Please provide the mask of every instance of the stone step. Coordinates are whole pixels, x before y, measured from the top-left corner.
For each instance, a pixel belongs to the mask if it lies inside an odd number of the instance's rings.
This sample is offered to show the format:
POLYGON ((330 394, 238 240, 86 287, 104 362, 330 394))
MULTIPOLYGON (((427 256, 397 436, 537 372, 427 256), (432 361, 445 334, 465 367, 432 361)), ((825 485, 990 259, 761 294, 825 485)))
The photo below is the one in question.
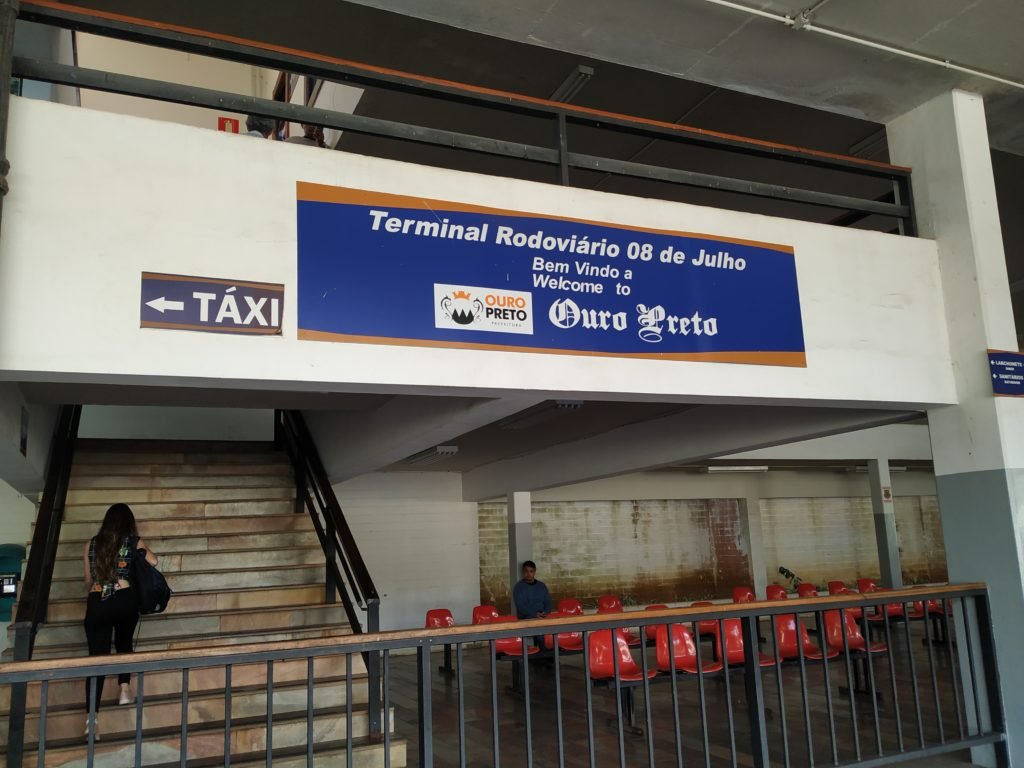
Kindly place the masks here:
POLYGON ((76 461, 72 468, 72 478, 102 475, 167 476, 193 476, 216 475, 230 476, 239 475, 266 475, 273 474, 290 475, 292 471, 290 462, 282 457, 281 461, 257 463, 226 463, 222 462, 211 464, 155 463, 80 463, 76 461))
MULTIPOLYGON (((404 768, 407 764, 407 743, 402 738, 392 738, 390 744, 390 762, 385 763, 385 746, 382 742, 368 743, 357 739, 353 746, 351 768, 383 768, 387 764, 394 768, 404 768)), ((342 743, 321 742, 316 745, 312 765, 316 768, 334 768, 346 764, 347 758, 346 745, 342 743)), ((299 748, 281 750, 275 749, 272 756, 273 768, 307 768, 308 764, 306 750, 299 748)), ((265 754, 256 753, 249 755, 232 755, 231 765, 240 768, 254 768, 265 765, 265 754)), ((214 762, 200 763, 188 762, 188 768, 216 768, 224 764, 222 759, 214 762)))
MULTIPOLYGON (((292 547, 279 547, 271 549, 246 549, 199 552, 189 552, 174 554, 154 549, 159 558, 158 567, 165 577, 175 573, 180 574, 261 567, 272 568, 281 565, 315 564, 324 559, 324 553, 316 539, 304 546, 292 547)), ((55 578, 85 577, 81 545, 79 555, 59 558, 55 561, 53 574, 55 578)))
MULTIPOLYGON (((152 696, 180 695, 182 676, 179 670, 149 672, 145 674, 145 698, 152 696)), ((222 692, 225 684, 224 667, 203 667, 189 671, 189 691, 195 693, 222 692)), ((84 702, 84 679, 51 680, 48 691, 48 705, 84 702)), ((305 659, 274 662, 274 686, 298 682, 305 683, 307 676, 307 663, 305 659)), ((232 686, 266 685, 266 664, 261 663, 233 664, 232 671, 232 686)), ((345 672, 345 657, 341 655, 319 656, 314 659, 314 675, 316 679, 342 676, 345 672)), ((353 654, 354 693, 353 702, 366 702, 367 690, 364 664, 361 655, 353 654)), ((27 708, 38 709, 41 702, 41 684, 33 683, 27 686, 27 708)), ((119 692, 118 687, 112 679, 105 686, 102 701, 115 707, 119 692)), ((9 713, 10 686, 0 687, 0 720, 9 713)))
MULTIPOLYGON (((147 536, 144 541, 162 558, 166 555, 181 553, 216 552, 233 550, 264 549, 292 547, 321 547, 311 523, 307 531, 288 531, 261 533, 240 532, 215 536, 147 536)), ((62 558, 76 557, 81 560, 84 549, 85 540, 67 540, 62 537, 62 541, 58 544, 57 557, 62 558)), ((188 530, 189 521, 181 521, 183 530, 188 530)), ((246 522, 240 519, 238 527, 245 530, 246 522)))
MULTIPOLYGON (((263 609, 286 606, 309 605, 323 602, 325 587, 321 582, 295 586, 185 592, 176 592, 163 615, 247 609, 263 609)), ((76 599, 50 600, 46 620, 52 623, 64 621, 84 621, 86 601, 80 597, 76 599)))
POLYGON ((259 501, 269 499, 286 499, 294 497, 295 490, 294 486, 284 483, 282 477, 279 487, 263 486, 256 488, 143 488, 70 490, 67 495, 66 504, 111 504, 117 502, 132 504, 144 502, 219 501, 259 501))
MULTIPOLYGON (((133 514, 139 522, 152 519, 180 518, 224 517, 275 515, 287 514, 293 512, 293 499, 265 499, 264 500, 193 502, 136 502, 132 504, 133 514)), ((64 523, 91 522, 97 529, 110 505, 105 504, 83 504, 66 506, 64 523)))
MULTIPOLYGON (((83 699, 60 702, 56 699, 48 706, 46 732, 48 741, 80 738, 83 730, 84 694, 83 699)), ((181 694, 160 696, 144 691, 142 726, 145 731, 181 726, 181 694)), ((232 680, 231 719, 236 720, 266 715, 266 683, 247 686, 236 685, 232 680)), ((113 704, 100 709, 98 723, 102 737, 117 738, 135 734, 137 707, 113 704)), ((225 697, 223 691, 194 692, 189 691, 188 722, 195 725, 225 719, 225 697)), ((275 714, 307 711, 307 688, 305 680, 274 687, 273 710, 275 714)), ((313 705, 315 709, 345 707, 347 688, 344 676, 317 679, 314 686, 313 705)), ((37 742, 39 737, 39 709, 32 709, 26 713, 26 741, 37 742)), ((4 718, 0 720, 0 744, 7 744, 8 720, 4 718)), ((366 704, 357 700, 355 677, 353 683, 353 707, 366 704)), ((119 688, 112 677, 107 685, 119 688)))
MULTIPOLYGON (((173 637, 185 638, 236 633, 299 629, 309 626, 338 625, 349 626, 342 604, 314 604, 313 605, 183 614, 163 613, 142 617, 136 632, 138 646, 173 637)), ((35 649, 76 644, 83 650, 87 647, 84 629, 81 621, 65 621, 44 624, 39 627, 35 642, 35 649)), ((13 630, 8 630, 13 645, 13 630)))
MULTIPOLYGON (((168 574, 167 581, 173 591, 192 592, 302 585, 325 581, 325 565, 315 565, 279 566, 269 570, 264 568, 248 568, 235 571, 222 571, 194 572, 187 574, 168 574)), ((50 600, 80 599, 86 601, 83 573, 76 576, 52 580, 50 600)))
POLYGON ((70 478, 69 487, 71 491, 97 489, 179 488, 238 488, 277 487, 290 485, 290 473, 284 472, 264 474, 224 475, 217 474, 201 475, 148 475, 114 474, 78 475, 70 478))
MULTIPOLYGON (((313 720, 314 742, 344 742, 347 737, 364 738, 368 735, 368 711, 363 706, 353 710, 352 733, 348 733, 344 706, 315 710, 313 720)), ((156 766, 180 761, 180 722, 179 726, 149 730, 143 737, 141 765, 156 766)), ((224 753, 224 722, 211 720, 188 729, 187 759, 220 758, 224 753)), ((267 739, 265 715, 231 721, 231 751, 241 753, 265 752, 267 739)), ((134 733, 130 737, 118 738, 114 735, 104 737, 94 745, 94 767, 99 768, 114 768, 134 764, 134 733)), ((275 748, 305 747, 307 734, 306 712, 277 714, 273 723, 273 744, 275 748)), ((73 739, 48 743, 44 765, 48 768, 54 766, 83 765, 87 757, 88 746, 81 733, 73 739)), ((26 750, 24 767, 38 766, 37 752, 26 750)), ((388 718, 388 728, 393 727, 393 711, 388 718)), ((80 717, 80 725, 84 725, 84 718, 80 717)))
MULTIPOLYGON (((297 641, 309 639, 346 636, 352 633, 347 621, 343 623, 307 626, 285 629, 249 630, 231 633, 221 632, 210 634, 193 634, 182 636, 144 637, 137 642, 135 648, 137 652, 185 650, 199 648, 229 647, 235 645, 297 641)), ((82 641, 63 645, 36 645, 32 660, 56 658, 81 657, 85 648, 84 635, 82 641)), ((44 626, 38 632, 43 633, 44 626)))
MULTIPOLYGON (((240 528, 250 533, 280 531, 305 531, 311 528, 312 524, 308 515, 290 512, 276 515, 269 514, 252 516, 241 521, 238 516, 212 517, 149 519, 139 525, 141 536, 155 538, 180 535, 186 532, 191 535, 216 535, 238 533, 240 528)), ((61 527, 60 541, 86 541, 96 535, 99 526, 98 522, 65 522, 61 527)))

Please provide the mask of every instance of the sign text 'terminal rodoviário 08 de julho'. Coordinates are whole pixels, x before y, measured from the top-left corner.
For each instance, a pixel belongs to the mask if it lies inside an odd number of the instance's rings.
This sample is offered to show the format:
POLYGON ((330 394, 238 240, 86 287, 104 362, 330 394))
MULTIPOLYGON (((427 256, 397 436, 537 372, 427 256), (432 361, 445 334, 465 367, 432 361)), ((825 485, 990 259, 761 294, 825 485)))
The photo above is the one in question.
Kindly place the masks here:
POLYGON ((793 248, 787 246, 588 221, 299 182, 298 187, 298 332, 301 339, 551 353, 802 366, 806 361, 793 248))

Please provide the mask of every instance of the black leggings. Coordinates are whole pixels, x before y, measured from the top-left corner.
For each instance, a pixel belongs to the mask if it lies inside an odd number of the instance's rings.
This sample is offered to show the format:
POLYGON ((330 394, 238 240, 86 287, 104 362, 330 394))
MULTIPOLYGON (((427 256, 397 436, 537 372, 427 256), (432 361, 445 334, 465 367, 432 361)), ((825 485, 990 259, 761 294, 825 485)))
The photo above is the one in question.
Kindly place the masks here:
MULTIPOLYGON (((133 590, 128 588, 119 590, 105 600, 101 599, 100 593, 91 592, 88 597, 84 626, 88 644, 89 656, 110 655, 112 634, 117 654, 133 653, 133 635, 139 619, 137 600, 133 590)), ((86 681, 85 699, 87 713, 89 709, 89 692, 92 679, 96 680, 95 710, 99 711, 105 677, 99 676, 86 681)), ((119 684, 126 684, 130 682, 130 676, 127 672, 118 675, 119 684)))

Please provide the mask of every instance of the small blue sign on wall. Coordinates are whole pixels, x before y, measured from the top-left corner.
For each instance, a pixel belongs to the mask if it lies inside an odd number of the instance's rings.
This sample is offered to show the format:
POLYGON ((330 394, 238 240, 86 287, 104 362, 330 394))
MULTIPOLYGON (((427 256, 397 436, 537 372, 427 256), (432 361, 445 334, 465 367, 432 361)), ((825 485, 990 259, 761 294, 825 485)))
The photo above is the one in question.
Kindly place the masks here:
POLYGON ((280 284, 144 272, 141 279, 140 326, 144 328, 160 328, 251 335, 280 335, 284 292, 284 286, 280 284))
POLYGON ((1024 353, 1009 351, 988 350, 988 355, 994 396, 1024 397, 1024 353))
POLYGON ((806 358, 794 252, 791 246, 487 207, 463 203, 298 182, 297 188, 298 284, 298 338, 339 342, 806 367, 806 358))

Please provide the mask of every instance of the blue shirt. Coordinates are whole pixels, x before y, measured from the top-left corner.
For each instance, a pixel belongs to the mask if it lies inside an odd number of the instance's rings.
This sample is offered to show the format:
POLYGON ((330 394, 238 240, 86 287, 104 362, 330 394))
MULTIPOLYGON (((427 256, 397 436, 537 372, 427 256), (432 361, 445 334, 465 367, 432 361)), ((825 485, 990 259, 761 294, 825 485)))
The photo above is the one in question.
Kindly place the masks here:
POLYGON ((543 582, 536 580, 531 584, 521 579, 515 586, 512 595, 516 613, 519 619, 534 618, 540 613, 550 613, 552 609, 552 603, 549 591, 543 582))

